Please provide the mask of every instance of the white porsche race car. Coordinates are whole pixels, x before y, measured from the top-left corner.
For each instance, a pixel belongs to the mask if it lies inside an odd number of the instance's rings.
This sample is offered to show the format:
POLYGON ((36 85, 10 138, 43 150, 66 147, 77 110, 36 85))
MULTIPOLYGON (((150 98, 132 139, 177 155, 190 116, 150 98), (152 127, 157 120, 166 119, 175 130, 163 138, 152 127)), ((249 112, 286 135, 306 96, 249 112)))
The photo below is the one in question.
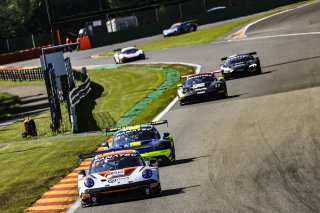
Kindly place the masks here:
POLYGON ((125 63, 129 61, 140 59, 145 59, 145 55, 144 51, 135 47, 126 47, 128 48, 124 48, 115 50, 113 51, 118 52, 114 54, 114 59, 116 64, 125 63))
POLYGON ((161 194, 161 184, 160 184, 158 168, 156 160, 147 162, 145 162, 137 151, 133 150, 110 151, 106 150, 106 151, 97 152, 86 154, 81 154, 79 158, 83 159, 93 157, 90 167, 88 171, 82 170, 78 170, 78 188, 81 201, 83 207, 106 202, 110 202, 121 201, 125 197, 130 199, 131 198, 158 196, 161 194))

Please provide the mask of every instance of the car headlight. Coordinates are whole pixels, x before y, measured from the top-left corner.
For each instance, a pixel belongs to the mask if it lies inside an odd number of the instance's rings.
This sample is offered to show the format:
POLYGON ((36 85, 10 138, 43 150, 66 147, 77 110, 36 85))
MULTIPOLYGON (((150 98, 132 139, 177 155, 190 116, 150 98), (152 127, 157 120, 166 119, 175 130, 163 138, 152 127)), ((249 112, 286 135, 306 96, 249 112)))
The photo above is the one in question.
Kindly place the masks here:
POLYGON ((225 73, 229 73, 234 71, 232 68, 226 67, 224 70, 225 73))
POLYGON ((92 178, 88 178, 84 180, 84 185, 89 188, 93 187, 94 185, 94 180, 92 178))
POLYGON ((187 93, 188 90, 185 88, 183 89, 182 90, 183 95, 184 94, 187 93))
POLYGON ((144 170, 142 173, 142 177, 147 179, 151 177, 152 177, 152 170, 148 169, 144 170))
POLYGON ((257 64, 252 64, 250 65, 248 66, 250 67, 257 67, 257 64))

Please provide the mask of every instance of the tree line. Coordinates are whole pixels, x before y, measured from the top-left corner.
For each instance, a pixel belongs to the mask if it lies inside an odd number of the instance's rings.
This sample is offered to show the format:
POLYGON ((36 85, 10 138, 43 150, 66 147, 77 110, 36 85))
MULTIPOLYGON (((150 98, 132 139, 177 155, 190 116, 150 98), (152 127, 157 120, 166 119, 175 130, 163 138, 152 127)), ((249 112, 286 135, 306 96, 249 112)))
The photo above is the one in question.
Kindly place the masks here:
POLYGON ((137 0, 1 0, 0 9, 0 38, 8 38, 20 36, 33 33, 35 34, 50 31, 50 26, 48 18, 48 10, 52 15, 53 21, 61 19, 61 18, 79 14, 101 10, 117 8, 125 6, 147 4, 162 2, 161 0, 143 0, 145 1, 137 0), (48 9, 46 4, 46 3, 48 4, 48 9))

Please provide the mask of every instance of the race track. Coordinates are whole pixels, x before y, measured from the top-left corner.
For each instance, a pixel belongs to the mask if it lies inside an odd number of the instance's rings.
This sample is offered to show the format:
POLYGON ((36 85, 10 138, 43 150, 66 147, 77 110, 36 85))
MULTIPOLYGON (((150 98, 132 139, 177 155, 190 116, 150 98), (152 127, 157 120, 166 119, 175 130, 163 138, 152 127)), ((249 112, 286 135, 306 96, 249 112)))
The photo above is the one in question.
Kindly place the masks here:
POLYGON ((201 64, 204 71, 218 68, 221 57, 240 52, 257 51, 263 65, 263 74, 255 76, 228 81, 230 99, 200 103, 180 107, 177 103, 164 117, 169 120, 169 129, 162 128, 161 131, 171 131, 176 141, 177 163, 172 166, 162 167, 160 171, 163 190, 163 196, 158 198, 104 205, 84 209, 79 208, 77 212, 153 212, 320 212, 320 206, 320 117, 320 72, 318 68, 320 64, 320 35, 300 35, 268 38, 269 36, 320 31, 320 3, 279 15, 261 22, 251 27, 247 33, 248 37, 258 39, 229 42, 214 43, 150 52, 148 61, 180 61, 201 64))
MULTIPOLYGON (((169 128, 161 127, 160 131, 170 131, 175 139, 177 161, 175 165, 160 168, 163 196, 157 198, 103 205, 87 208, 78 208, 75 212, 228 212, 320 212, 320 60, 320 35, 316 33, 306 34, 312 32, 320 32, 320 2, 264 20, 250 27, 247 32, 248 37, 234 41, 227 41, 222 39, 218 42, 149 52, 145 62, 170 61, 193 63, 202 65, 202 71, 218 69, 221 58, 232 54, 256 51, 261 60, 263 74, 229 81, 227 83, 230 99, 198 103, 181 107, 177 103, 163 118, 169 120, 169 128)), ((84 56, 85 52, 75 54, 72 59, 74 65, 114 63, 112 57, 94 60, 84 56)))

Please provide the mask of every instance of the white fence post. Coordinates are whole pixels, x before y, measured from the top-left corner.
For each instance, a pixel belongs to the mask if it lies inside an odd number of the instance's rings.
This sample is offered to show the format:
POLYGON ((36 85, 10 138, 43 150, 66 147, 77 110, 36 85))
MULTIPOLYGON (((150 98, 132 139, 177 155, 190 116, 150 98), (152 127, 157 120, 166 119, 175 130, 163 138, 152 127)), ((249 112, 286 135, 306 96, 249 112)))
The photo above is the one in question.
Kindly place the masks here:
POLYGON ((7 52, 11 52, 10 51, 9 39, 7 37, 6 41, 7 47, 7 52))
POLYGON ((159 23, 159 19, 158 8, 155 8, 155 11, 157 23, 159 23))
POLYGON ((180 2, 179 4, 180 16, 183 17, 182 8, 182 6, 180 2))
POLYGON ((73 132, 78 132, 78 126, 76 113, 75 106, 71 105, 70 108, 70 116, 71 124, 72 132, 75 133, 73 132))
POLYGON ((34 36, 32 33, 31 35, 33 47, 33 48, 37 47, 35 45, 34 36))

